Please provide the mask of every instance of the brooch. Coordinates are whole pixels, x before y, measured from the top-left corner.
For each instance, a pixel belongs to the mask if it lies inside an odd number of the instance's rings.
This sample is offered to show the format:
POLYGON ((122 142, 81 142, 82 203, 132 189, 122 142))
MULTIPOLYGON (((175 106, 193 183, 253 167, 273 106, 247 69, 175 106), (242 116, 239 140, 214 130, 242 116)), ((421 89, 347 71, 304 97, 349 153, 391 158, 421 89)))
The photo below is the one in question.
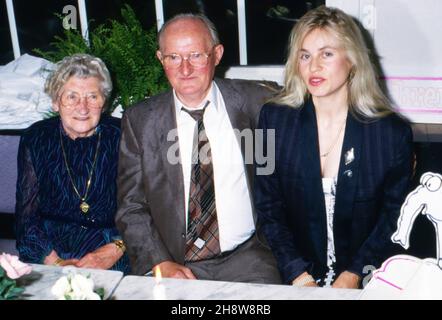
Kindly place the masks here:
POLYGON ((346 165, 347 165, 354 161, 355 156, 354 155, 354 148, 352 147, 351 149, 346 152, 344 156, 345 164, 346 165))

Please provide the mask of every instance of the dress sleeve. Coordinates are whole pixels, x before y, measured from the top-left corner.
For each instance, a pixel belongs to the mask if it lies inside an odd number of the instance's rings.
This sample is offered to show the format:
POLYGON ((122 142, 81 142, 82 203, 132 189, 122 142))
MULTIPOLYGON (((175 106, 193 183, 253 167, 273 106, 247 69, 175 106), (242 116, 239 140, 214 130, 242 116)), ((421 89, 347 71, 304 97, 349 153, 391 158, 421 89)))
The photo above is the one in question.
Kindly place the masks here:
POLYGON ((52 246, 43 228, 43 224, 41 219, 39 207, 39 185, 36 173, 32 159, 30 149, 25 138, 21 137, 18 153, 18 160, 17 167, 18 171, 16 195, 16 244, 21 260, 25 262, 34 263, 43 263, 44 258, 52 251, 52 246))

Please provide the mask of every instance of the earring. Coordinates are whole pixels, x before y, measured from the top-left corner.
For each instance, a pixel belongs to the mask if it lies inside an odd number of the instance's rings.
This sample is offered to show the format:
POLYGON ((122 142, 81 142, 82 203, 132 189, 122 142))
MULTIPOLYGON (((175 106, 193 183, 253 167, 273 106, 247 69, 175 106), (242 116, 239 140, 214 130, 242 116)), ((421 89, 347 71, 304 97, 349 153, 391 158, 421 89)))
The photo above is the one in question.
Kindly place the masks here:
POLYGON ((349 82, 353 80, 355 73, 355 71, 354 66, 353 66, 350 71, 349 73, 348 80, 349 82))

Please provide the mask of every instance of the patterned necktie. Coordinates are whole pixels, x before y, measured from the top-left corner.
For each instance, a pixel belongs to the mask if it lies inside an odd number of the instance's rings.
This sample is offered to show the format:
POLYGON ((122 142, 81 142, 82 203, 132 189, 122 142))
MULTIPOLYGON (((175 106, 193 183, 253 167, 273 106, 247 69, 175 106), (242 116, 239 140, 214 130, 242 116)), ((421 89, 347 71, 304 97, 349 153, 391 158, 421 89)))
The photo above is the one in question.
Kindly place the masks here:
POLYGON ((196 122, 192 154, 192 164, 190 188, 189 192, 188 223, 186 242, 185 261, 196 261, 208 259, 218 255, 220 252, 219 235, 215 199, 214 184, 212 160, 210 144, 206 134, 203 119, 204 112, 209 102, 208 100, 205 106, 202 110, 189 111, 184 109, 196 122))

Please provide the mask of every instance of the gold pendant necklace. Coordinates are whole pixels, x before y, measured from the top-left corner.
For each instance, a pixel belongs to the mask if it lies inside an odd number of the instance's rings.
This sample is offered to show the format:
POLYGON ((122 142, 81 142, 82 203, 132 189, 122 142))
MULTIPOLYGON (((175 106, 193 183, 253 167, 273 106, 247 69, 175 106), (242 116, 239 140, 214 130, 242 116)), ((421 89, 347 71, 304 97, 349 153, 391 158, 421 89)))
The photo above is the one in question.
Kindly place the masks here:
POLYGON ((325 153, 321 154, 320 155, 321 159, 323 157, 327 157, 334 149, 344 127, 346 122, 346 118, 345 118, 338 132, 338 133, 331 146, 325 153))
POLYGON ((88 176, 88 179, 86 184, 86 188, 84 196, 81 196, 76 186, 72 177, 71 170, 68 164, 67 158, 63 143, 61 128, 60 129, 60 142, 65 165, 67 169, 68 175, 73 188, 76 194, 80 200, 80 210, 85 214, 89 212, 90 206, 86 201, 87 197, 91 184, 93 174, 96 164, 101 138, 101 130, 98 134, 98 139, 94 158, 92 166, 88 176))

